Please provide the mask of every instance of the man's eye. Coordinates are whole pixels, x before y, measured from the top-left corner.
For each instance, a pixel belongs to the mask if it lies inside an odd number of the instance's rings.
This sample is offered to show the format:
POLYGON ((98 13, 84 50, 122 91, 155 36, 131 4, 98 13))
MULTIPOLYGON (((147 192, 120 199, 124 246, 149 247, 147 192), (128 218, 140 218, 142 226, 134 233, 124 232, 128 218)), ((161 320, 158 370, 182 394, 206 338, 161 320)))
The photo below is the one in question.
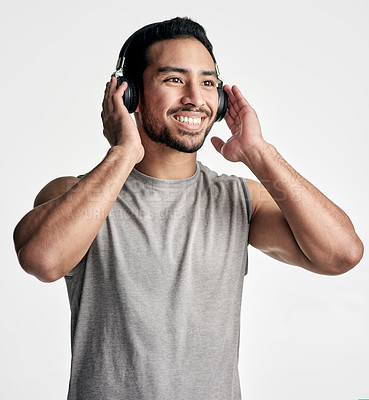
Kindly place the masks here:
POLYGON ((208 81, 204 81, 204 85, 207 86, 215 86, 215 82, 211 81, 212 80, 206 80, 208 81))
POLYGON ((179 83, 181 82, 180 78, 176 77, 171 77, 173 78, 169 78, 164 81, 168 82, 179 83))

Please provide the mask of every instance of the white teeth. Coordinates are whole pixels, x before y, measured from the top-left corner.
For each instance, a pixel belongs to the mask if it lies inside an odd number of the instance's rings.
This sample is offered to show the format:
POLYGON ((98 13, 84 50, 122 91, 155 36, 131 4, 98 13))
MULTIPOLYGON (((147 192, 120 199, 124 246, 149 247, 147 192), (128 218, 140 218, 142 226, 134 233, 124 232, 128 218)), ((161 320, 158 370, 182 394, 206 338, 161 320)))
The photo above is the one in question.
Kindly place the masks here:
POLYGON ((175 119, 181 122, 183 122, 187 124, 193 125, 197 125, 201 123, 201 117, 197 118, 193 118, 180 115, 182 116, 176 116, 175 119))

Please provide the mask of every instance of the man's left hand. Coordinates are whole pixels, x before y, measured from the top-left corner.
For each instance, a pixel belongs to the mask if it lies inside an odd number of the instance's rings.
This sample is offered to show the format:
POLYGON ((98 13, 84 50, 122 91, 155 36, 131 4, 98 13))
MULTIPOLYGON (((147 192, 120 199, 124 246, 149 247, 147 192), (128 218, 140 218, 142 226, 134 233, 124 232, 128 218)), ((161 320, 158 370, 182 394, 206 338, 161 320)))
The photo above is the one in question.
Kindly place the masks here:
POLYGON ((218 137, 212 137, 211 141, 217 151, 221 153, 227 160, 234 162, 241 161, 246 162, 248 153, 252 151, 256 146, 258 147, 266 144, 262 136, 259 120, 255 111, 246 100, 237 86, 230 87, 225 84, 224 89, 228 96, 228 109, 225 116, 225 120, 233 135, 225 142, 218 137))

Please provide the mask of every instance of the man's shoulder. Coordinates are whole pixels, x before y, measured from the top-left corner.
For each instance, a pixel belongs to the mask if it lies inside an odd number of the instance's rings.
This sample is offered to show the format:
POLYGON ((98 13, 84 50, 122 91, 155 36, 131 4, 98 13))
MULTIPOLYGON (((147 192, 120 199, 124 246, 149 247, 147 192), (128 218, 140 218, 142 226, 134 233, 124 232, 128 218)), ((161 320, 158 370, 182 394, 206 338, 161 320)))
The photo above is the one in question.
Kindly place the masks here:
POLYGON ((80 177, 68 176, 59 177, 54 179, 44 186, 38 194, 34 202, 34 208, 46 202, 56 198, 68 191, 70 188, 80 180, 80 177))
MULTIPOLYGON (((197 163, 200 169, 200 173, 201 173, 209 178, 208 179, 213 181, 215 182, 224 181, 228 182, 235 181, 239 182, 243 181, 243 182, 248 184, 251 180, 238 176, 234 174, 229 174, 222 172, 218 172, 211 169, 207 166, 198 161, 197 162, 197 163)), ((257 183, 258 182, 252 181, 253 182, 257 183)))
POLYGON ((198 168, 200 169, 200 174, 204 175, 204 176, 208 177, 209 180, 230 180, 236 178, 239 178, 234 175, 230 175, 223 173, 221 173, 211 169, 210 168, 199 161, 197 161, 198 168))

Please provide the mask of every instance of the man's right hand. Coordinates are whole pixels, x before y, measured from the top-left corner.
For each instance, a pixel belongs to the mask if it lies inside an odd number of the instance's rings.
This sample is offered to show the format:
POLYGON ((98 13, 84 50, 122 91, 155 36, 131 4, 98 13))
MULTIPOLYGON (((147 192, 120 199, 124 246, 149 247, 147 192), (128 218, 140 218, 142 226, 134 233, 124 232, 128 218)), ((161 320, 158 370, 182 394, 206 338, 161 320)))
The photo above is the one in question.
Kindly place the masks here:
POLYGON ((117 90, 117 79, 113 76, 110 81, 106 85, 101 115, 104 129, 103 133, 109 142, 111 146, 121 146, 125 148, 136 158, 135 161, 137 163, 141 161, 144 155, 144 149, 142 145, 140 135, 134 122, 123 102, 123 95, 127 87, 127 82, 124 82, 117 90))

